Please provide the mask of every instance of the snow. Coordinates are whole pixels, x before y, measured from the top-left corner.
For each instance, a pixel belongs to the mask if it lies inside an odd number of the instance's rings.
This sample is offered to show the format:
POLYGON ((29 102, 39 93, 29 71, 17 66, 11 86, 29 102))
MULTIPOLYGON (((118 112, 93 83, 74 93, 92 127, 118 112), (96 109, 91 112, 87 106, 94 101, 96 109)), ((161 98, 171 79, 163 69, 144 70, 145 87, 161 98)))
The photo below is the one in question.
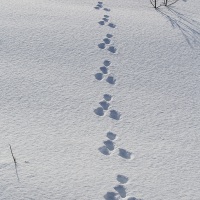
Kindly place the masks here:
POLYGON ((200 196, 200 138, 199 134, 200 106, 200 18, 199 14, 200 6, 197 0, 189 1, 180 0, 168 8, 163 6, 156 10, 152 6, 148 0, 105 0, 101 3, 93 0, 1 0, 0 25, 0 92, 0 127, 1 131, 0 150, 0 200, 36 200, 40 199, 65 200, 114 200, 118 199, 131 200, 199 200, 200 196), (18 181, 12 156, 10 150, 10 143, 17 162, 18 181))

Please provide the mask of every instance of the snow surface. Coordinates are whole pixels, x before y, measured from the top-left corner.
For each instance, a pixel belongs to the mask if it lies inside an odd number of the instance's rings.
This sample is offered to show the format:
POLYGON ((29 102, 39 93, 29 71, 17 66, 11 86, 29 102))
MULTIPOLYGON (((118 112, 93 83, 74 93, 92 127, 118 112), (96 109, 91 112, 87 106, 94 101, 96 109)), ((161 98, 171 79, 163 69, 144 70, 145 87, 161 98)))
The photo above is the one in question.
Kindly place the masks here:
POLYGON ((134 200, 200 200, 200 81, 200 18, 199 13, 200 7, 199 0, 179 1, 168 8, 163 6, 156 10, 152 6, 148 0, 105 0, 101 2, 89 0, 1 0, 0 25, 0 106, 0 128, 1 132, 0 149, 0 200, 103 200, 115 200, 119 199, 134 200), (17 162, 18 180, 9 145, 10 143, 17 162))

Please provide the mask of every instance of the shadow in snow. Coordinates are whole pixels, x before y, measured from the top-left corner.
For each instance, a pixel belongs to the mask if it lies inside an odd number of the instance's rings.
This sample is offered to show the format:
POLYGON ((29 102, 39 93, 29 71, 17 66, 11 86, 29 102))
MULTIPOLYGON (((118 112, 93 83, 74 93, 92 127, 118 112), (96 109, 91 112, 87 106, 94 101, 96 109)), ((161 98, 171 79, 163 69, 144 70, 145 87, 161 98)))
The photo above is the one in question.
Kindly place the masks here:
POLYGON ((170 22, 173 28, 178 28, 186 40, 188 44, 192 47, 193 47, 196 45, 200 45, 200 20, 198 21, 193 19, 188 16, 186 11, 183 11, 186 13, 181 13, 180 11, 175 8, 171 6, 167 6, 167 7, 155 9, 170 22))

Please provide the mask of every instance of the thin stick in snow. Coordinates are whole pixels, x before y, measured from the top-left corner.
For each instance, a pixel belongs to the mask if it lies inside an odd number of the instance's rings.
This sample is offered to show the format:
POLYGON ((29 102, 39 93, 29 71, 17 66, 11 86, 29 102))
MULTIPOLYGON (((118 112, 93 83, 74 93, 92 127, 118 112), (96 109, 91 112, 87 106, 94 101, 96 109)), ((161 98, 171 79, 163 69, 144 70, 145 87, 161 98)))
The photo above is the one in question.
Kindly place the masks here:
POLYGON ((12 155, 15 166, 16 173, 18 181, 19 181, 19 178, 17 169, 17 165, 16 158, 14 156, 11 145, 9 143, 11 154, 12 155))

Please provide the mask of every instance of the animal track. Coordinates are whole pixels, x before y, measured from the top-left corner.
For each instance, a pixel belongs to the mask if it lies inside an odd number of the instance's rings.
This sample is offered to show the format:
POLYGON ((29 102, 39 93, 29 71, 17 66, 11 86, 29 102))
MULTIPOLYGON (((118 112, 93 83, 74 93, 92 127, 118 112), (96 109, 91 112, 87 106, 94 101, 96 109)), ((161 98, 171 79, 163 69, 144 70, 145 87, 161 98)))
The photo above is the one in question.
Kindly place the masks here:
POLYGON ((113 150, 115 149, 115 145, 113 141, 114 139, 115 141, 116 136, 117 135, 111 132, 109 132, 108 131, 107 136, 109 140, 104 141, 103 144, 104 142, 104 146, 100 147, 99 150, 102 154, 106 155, 110 155, 113 150))
MULTIPOLYGON (((113 54, 117 52, 117 50, 113 45, 109 45, 111 44, 111 39, 110 38, 114 37, 110 34, 107 34, 105 38, 103 39, 103 43, 98 44, 98 47, 101 49, 105 49, 107 46, 107 50, 112 53, 113 53, 113 54)), ((102 25, 104 24, 104 21, 102 21, 98 22, 102 25)))
POLYGON ((105 25, 105 21, 99 21, 98 23, 101 25, 105 25))
POLYGON ((108 131, 107 136, 110 140, 115 140, 116 138, 116 134, 112 133, 113 132, 109 132, 108 131))
POLYGON ((99 103, 104 110, 108 110, 108 109, 110 105, 109 103, 105 101, 102 101, 99 103))
POLYGON ((119 193, 119 195, 123 198, 127 197, 126 196, 126 188, 122 185, 118 185, 113 188, 119 193))
POLYGON ((106 80, 107 82, 113 85, 114 83, 115 85, 116 80, 113 76, 109 75, 106 80))
POLYGON ((108 48, 108 52, 109 51, 112 53, 116 53, 117 49, 113 46, 111 46, 108 48))
POLYGON ((104 111, 102 107, 98 107, 98 108, 94 110, 95 114, 99 116, 104 116, 104 111))
POLYGON ((104 141, 104 143, 108 150, 109 149, 111 151, 115 150, 114 149, 114 143, 110 140, 106 140, 108 141, 104 141))
POLYGON ((103 79, 103 74, 101 73, 96 73, 95 76, 96 79, 100 81, 101 80, 103 79))
MULTIPOLYGON (((101 25, 106 25, 110 27, 110 28, 114 28, 117 26, 113 23, 109 22, 110 19, 108 15, 104 15, 104 16, 101 21, 97 22, 101 25)), ((100 6, 97 6, 97 9, 100 9, 102 5, 98 5, 100 6)))
POLYGON ((103 2, 98 2, 98 3, 94 8, 98 10, 102 8, 103 8, 103 2))
POLYGON ((104 39, 103 40, 105 44, 110 44, 111 40, 107 38, 106 38, 104 39))
MULTIPOLYGON (((107 76, 106 81, 107 82, 112 85, 114 85, 116 81, 116 80, 113 75, 109 75, 108 72, 108 67, 110 66, 111 62, 108 60, 106 60, 103 62, 104 66, 100 67, 100 71, 102 72, 98 73, 97 73, 94 75, 96 79, 100 81, 105 77, 107 76)), ((101 48, 105 47, 101 44, 99 44, 99 47, 101 48)))
POLYGON ((107 101, 111 101, 112 97, 112 96, 108 94, 104 94, 104 99, 107 101))
MULTIPOLYGON (((104 198, 107 200, 118 200, 124 198, 126 198, 127 193, 126 192, 126 187, 122 184, 118 184, 120 185, 116 185, 114 188, 114 190, 117 192, 107 192, 105 196, 104 194, 104 198)), ((118 179, 119 176, 125 177, 127 176, 119 175, 117 177, 117 181, 118 179)))
POLYGON ((99 148, 99 150, 102 154, 106 155, 110 155, 110 153, 107 147, 105 146, 103 146, 99 148))
POLYGON ((119 200, 120 198, 120 197, 117 193, 113 192, 108 192, 106 193, 108 194, 104 195, 104 199, 107 200, 119 200))
POLYGON ((109 65, 110 67, 111 62, 109 60, 105 60, 103 63, 104 65, 108 67, 109 65))
MULTIPOLYGON (((107 200, 120 200, 126 198, 126 200, 141 200, 134 197, 127 197, 127 194, 125 185, 129 180, 129 178, 123 175, 118 174, 116 179, 120 183, 114 187, 112 188, 116 191, 112 192, 108 192, 104 195, 104 199, 107 200)), ((101 101, 100 100, 99 105, 102 107, 96 107, 98 108, 94 109, 94 113, 99 116, 104 116, 107 112, 109 113, 109 117, 114 120, 120 120, 121 116, 121 115, 118 111, 111 109, 110 111, 110 101, 112 100, 112 96, 108 94, 104 94, 103 98, 105 99, 101 101)), ((115 149, 115 142, 117 135, 114 133, 109 131, 106 135, 108 139, 103 141, 103 146, 98 148, 99 151, 104 155, 109 156, 115 149)), ((112 63, 108 60, 104 60, 103 64, 105 65, 101 67, 100 68, 100 72, 95 74, 95 78, 100 81, 105 77, 107 77, 106 80, 109 84, 114 85, 116 82, 116 80, 112 74, 109 74, 110 69, 109 71, 108 69, 111 64, 112 63)), ((111 42, 111 38, 114 36, 111 34, 107 34, 102 43, 98 44, 99 49, 105 49, 109 51, 110 53, 114 54, 118 51, 117 50, 113 44, 111 42)), ((110 16, 105 14, 101 21, 97 22, 102 26, 106 25, 111 28, 116 28, 115 24, 110 22, 110 16)), ((123 158, 126 159, 130 159, 133 157, 131 152, 121 148, 118 148, 119 151, 118 155, 123 158)), ((99 1, 97 5, 94 8, 98 10, 102 9, 108 12, 112 11, 108 8, 104 8, 103 2, 99 1)))
POLYGON ((112 28, 115 28, 117 26, 115 24, 111 23, 109 23, 108 26, 112 28))
POLYGON ((111 34, 107 34, 106 37, 108 38, 112 38, 114 36, 111 34))
POLYGON ((108 22, 109 20, 110 19, 103 17, 105 18, 102 18, 103 21, 108 22))
POLYGON ((127 183, 129 179, 127 179, 129 178, 123 175, 117 175, 117 181, 122 184, 123 184, 127 183))
POLYGON ((108 73, 108 69, 104 66, 99 68, 101 69, 99 70, 101 70, 103 74, 107 74, 108 73))
POLYGON ((118 155, 125 159, 131 159, 132 157, 132 153, 124 149, 119 148, 119 154, 118 155))
POLYGON ((105 49, 105 45, 106 47, 105 43, 102 43, 98 44, 98 47, 101 49, 105 49))
POLYGON ((114 110, 110 110, 110 116, 109 114, 110 118, 117 120, 119 120, 121 116, 121 115, 118 111, 114 110))
POLYGON ((112 9, 104 8, 105 11, 110 12, 111 10, 112 9))
MULTIPOLYGON (((94 8, 97 10, 99 10, 103 8, 103 2, 98 2, 96 6, 94 8)), ((103 10, 108 12, 111 11, 109 8, 104 8, 103 10)))

